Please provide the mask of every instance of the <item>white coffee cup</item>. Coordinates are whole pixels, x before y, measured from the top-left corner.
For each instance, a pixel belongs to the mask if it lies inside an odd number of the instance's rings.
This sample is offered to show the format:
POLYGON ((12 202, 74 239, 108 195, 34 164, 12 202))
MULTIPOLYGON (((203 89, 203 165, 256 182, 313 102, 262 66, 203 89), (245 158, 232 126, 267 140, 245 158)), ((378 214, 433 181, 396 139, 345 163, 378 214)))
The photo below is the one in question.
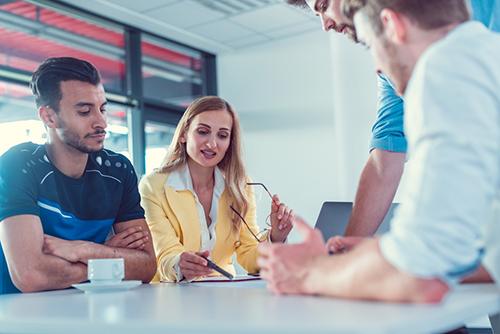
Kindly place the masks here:
POLYGON ((88 267, 88 279, 93 283, 117 283, 121 281, 124 277, 124 258, 113 258, 111 259, 89 259, 87 267, 88 267))

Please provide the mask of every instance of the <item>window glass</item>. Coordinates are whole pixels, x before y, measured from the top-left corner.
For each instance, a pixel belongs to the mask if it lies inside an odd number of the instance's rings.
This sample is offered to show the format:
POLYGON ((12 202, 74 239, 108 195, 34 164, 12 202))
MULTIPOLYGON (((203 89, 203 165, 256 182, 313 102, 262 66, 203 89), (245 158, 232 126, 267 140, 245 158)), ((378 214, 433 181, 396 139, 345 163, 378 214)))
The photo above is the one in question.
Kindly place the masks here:
POLYGON ((0 142, 0 154, 2 154, 11 147, 22 142, 31 141, 37 143, 41 143, 45 142, 46 134, 43 124, 38 118, 35 105, 34 99, 29 88, 25 86, 4 82, 0 82, 0 131, 2 139, 0 142))
POLYGON ((106 130, 106 139, 104 145, 105 148, 124 155, 129 159, 132 160, 129 150, 129 131, 127 125, 127 118, 129 114, 129 108, 113 103, 109 103, 106 107, 107 113, 107 120, 108 126, 106 130))
POLYGON ((104 85, 107 90, 117 92, 124 91, 125 64, 124 37, 123 29, 115 26, 101 24, 90 20, 73 16, 24 1, 5 1, 0 1, 0 69, 6 69, 31 74, 43 60, 49 57, 69 56, 87 60, 99 69, 102 76, 104 85))
POLYGON ((111 102, 107 105, 108 123, 105 147, 126 156, 132 160, 129 151, 129 144, 138 138, 130 138, 127 120, 130 111, 129 106, 144 106, 143 115, 147 122, 144 130, 146 150, 138 149, 134 161, 144 163, 148 172, 160 166, 172 138, 180 112, 196 98, 206 93, 205 53, 141 32, 141 62, 126 64, 126 34, 124 26, 74 9, 66 9, 63 3, 45 1, 41 4, 36 1, 0 0, 0 101, 0 129, 2 136, 0 143, 0 154, 18 143, 29 141, 43 144, 46 140, 46 131, 37 114, 33 96, 28 86, 33 71, 48 57, 69 56, 87 60, 95 65, 101 74, 104 86, 111 102), (129 72, 135 74, 138 66, 142 72, 143 96, 132 96, 125 86, 128 78, 127 68, 133 69, 129 72), (156 111, 152 118, 151 110, 156 111))
MULTIPOLYGON (((33 96, 29 88, 23 85, 0 81, 0 131, 2 139, 0 142, 0 154, 2 154, 14 145, 24 142, 30 141, 41 144, 45 142, 47 137, 45 127, 38 117, 33 96)), ((107 106, 108 124, 105 147, 119 153, 121 153, 130 158, 128 147, 128 133, 127 122, 128 108, 110 102, 107 106)))
POLYGON ((142 39, 142 61, 143 93, 146 98, 153 99, 161 102, 184 107, 188 105, 196 98, 203 94, 202 68, 203 64, 201 53, 169 43, 168 42, 146 35, 142 39))
POLYGON ((166 154, 168 148, 172 140, 175 129, 174 125, 150 121, 146 121, 145 131, 146 133, 146 174, 152 172, 155 168, 159 168, 166 154))

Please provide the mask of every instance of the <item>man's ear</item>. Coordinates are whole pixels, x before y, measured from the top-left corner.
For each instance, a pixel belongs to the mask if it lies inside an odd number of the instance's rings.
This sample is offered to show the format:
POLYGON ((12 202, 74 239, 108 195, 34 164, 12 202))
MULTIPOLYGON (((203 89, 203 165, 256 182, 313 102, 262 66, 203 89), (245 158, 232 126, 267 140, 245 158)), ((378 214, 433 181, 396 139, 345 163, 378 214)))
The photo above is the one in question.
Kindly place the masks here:
POLYGON ((380 15, 380 19, 383 25, 384 29, 384 34, 386 38, 390 41, 395 44, 401 44, 405 42, 407 37, 407 23, 404 18, 401 14, 394 11, 386 8, 381 11, 380 15))
POLYGON ((49 106, 43 106, 39 107, 38 112, 39 117, 45 125, 46 127, 51 128, 57 128, 58 124, 58 121, 56 112, 49 106))

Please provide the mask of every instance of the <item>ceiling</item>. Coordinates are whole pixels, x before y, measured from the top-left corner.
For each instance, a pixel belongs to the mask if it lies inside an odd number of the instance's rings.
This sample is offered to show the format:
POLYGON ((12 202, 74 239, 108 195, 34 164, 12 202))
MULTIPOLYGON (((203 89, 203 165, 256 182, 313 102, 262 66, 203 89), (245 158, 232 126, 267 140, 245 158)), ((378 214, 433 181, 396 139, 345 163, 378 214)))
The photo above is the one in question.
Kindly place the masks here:
POLYGON ((62 0, 67 3, 140 28, 147 31, 151 31, 177 41, 214 53, 238 49, 289 37, 319 29, 320 25, 317 18, 309 10, 293 7, 286 4, 284 0, 145 0, 141 1, 133 0, 62 0))

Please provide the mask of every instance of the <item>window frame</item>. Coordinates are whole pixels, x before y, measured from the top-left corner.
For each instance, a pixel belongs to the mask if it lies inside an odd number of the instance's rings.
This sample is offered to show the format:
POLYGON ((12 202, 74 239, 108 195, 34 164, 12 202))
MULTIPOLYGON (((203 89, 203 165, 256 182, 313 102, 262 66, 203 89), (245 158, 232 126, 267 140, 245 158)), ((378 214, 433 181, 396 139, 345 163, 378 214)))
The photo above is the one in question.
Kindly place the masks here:
MULTIPOLYGON (((73 5, 56 0, 25 0, 25 2, 61 12, 68 15, 76 17, 82 20, 89 20, 98 24, 118 27, 124 31, 125 71, 124 92, 106 90, 106 96, 109 101, 115 104, 121 105, 129 110, 127 121, 129 129, 129 141, 128 146, 136 172, 140 176, 144 174, 145 168, 145 121, 152 121, 176 126, 182 116, 184 108, 152 99, 145 98, 143 92, 142 63, 141 44, 142 36, 147 35, 174 45, 192 50, 200 54, 203 65, 201 74, 203 95, 217 95, 216 60, 215 55, 185 44, 173 40, 160 35, 152 31, 145 30, 77 7, 73 5)), ((28 85, 32 73, 0 67, 0 81, 6 81, 22 85, 28 85)))

